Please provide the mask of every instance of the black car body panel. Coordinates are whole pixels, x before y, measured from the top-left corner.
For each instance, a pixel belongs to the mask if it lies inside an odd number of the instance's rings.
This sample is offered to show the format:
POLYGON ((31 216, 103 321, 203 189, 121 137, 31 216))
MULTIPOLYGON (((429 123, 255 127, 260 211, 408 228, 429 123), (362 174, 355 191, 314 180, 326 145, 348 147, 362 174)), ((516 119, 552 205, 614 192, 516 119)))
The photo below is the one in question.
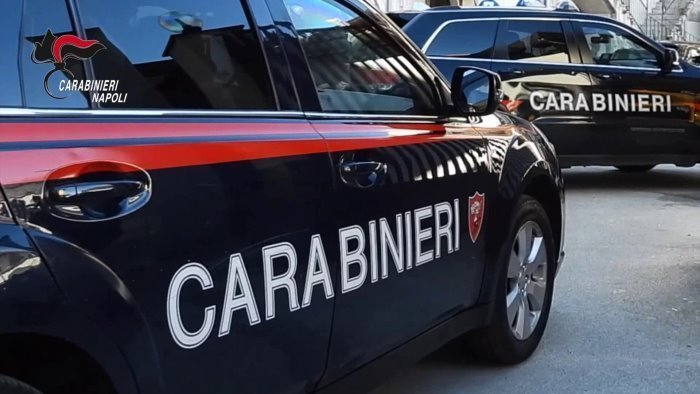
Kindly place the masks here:
MULTIPOLYGON (((516 202, 526 192, 542 202, 557 234, 558 252, 563 255, 563 185, 557 160, 549 143, 533 125, 503 112, 474 118, 454 117, 445 80, 389 19, 358 1, 339 1, 336 9, 361 16, 351 22, 401 57, 426 103, 424 113, 368 113, 328 111, 326 106, 345 94, 313 85, 319 73, 309 61, 324 44, 313 27, 299 32, 283 0, 232 2, 244 11, 233 26, 197 30, 197 21, 174 13, 133 19, 130 29, 178 29, 175 18, 185 31, 166 36, 167 48, 148 62, 144 53, 156 38, 143 38, 143 49, 129 51, 137 42, 120 23, 100 22, 101 8, 85 0, 74 2, 43 1, 45 14, 23 8, 24 27, 18 57, 30 56, 50 28, 58 38, 75 26, 76 35, 96 40, 106 47, 89 57, 72 48, 74 58, 60 65, 26 61, 19 78, 24 89, 20 106, 0 102, 0 181, 5 198, 0 205, 0 260, 2 264, 0 338, 29 340, 36 334, 69 344, 106 375, 110 387, 116 393, 297 393, 365 386, 381 371, 423 354, 468 330, 488 323, 494 299, 495 258, 505 239, 516 202), (132 107, 96 101, 78 92, 63 100, 48 96, 51 69, 90 79, 108 78, 111 72, 137 104, 132 107), (216 50, 219 41, 246 47, 245 70, 269 76, 269 84, 246 81, 246 95, 271 108, 217 108, 228 97, 214 88, 234 78, 216 50), (188 71, 206 72, 205 64, 185 61, 199 52, 178 52, 190 40, 205 39, 216 76, 194 90, 188 71), (469 197, 485 195, 484 227, 470 235, 469 197), (175 105, 198 95, 215 108, 182 108, 175 105), (257 41, 264 68, 254 65, 257 41), (37 26, 49 13, 55 21, 37 26), (171 106, 153 108, 151 101, 171 106)), ((21 358, 11 352, 0 353, 0 366, 14 364, 14 370, 0 370, 43 388, 51 382, 32 371, 30 353, 21 358)), ((118 7, 107 15, 118 20, 129 10, 118 7)), ((390 106, 404 105, 405 99, 391 99, 390 106)), ((356 71, 365 76, 369 69, 358 64, 356 71)))
POLYGON ((555 146, 562 165, 644 165, 666 163, 693 165, 700 161, 700 69, 682 60, 675 65, 665 66, 666 54, 662 46, 619 22, 603 17, 585 14, 535 10, 482 9, 437 10, 413 13, 411 18, 401 14, 401 20, 408 20, 403 29, 428 56, 445 76, 449 76, 458 66, 469 65, 488 68, 499 73, 503 80, 504 98, 503 109, 531 121, 540 127, 555 146))

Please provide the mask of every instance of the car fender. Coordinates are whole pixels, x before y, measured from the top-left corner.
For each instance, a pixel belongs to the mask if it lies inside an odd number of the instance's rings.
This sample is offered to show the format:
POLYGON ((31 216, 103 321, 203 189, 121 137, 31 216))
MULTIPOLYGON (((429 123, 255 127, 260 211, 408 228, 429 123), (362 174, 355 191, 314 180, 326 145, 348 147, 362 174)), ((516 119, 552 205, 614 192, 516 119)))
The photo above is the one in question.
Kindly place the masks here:
POLYGON ((0 338, 16 338, 26 336, 49 338, 65 342, 90 356, 107 374, 115 388, 121 393, 134 393, 138 392, 130 367, 119 349, 109 336, 89 319, 84 316, 80 310, 72 306, 53 278, 51 271, 45 260, 37 251, 23 230, 15 224, 1 223, 0 229, 0 311, 3 317, 0 321, 0 338))
MULTIPOLYGON (((507 141, 489 140, 488 148, 492 163, 503 163, 492 169, 493 175, 497 177, 496 192, 490 197, 490 209, 488 209, 488 224, 486 228, 486 261, 479 303, 488 303, 495 299, 495 285, 499 272, 499 256, 504 244, 510 242, 507 238, 513 225, 512 221, 520 198, 534 187, 540 188, 547 187, 547 193, 554 194, 559 201, 558 211, 561 216, 561 222, 559 227, 563 227, 563 182, 555 153, 551 145, 536 127, 525 121, 513 118, 515 124, 511 136, 507 141)), ((556 234, 558 230, 553 222, 553 230, 556 234)))
POLYGON ((140 392, 162 392, 162 376, 151 333, 139 308, 125 283, 105 264, 78 246, 47 233, 29 228, 28 233, 45 259, 58 287, 70 308, 79 312, 82 319, 90 322, 98 334, 114 343, 127 362, 137 383, 140 392))

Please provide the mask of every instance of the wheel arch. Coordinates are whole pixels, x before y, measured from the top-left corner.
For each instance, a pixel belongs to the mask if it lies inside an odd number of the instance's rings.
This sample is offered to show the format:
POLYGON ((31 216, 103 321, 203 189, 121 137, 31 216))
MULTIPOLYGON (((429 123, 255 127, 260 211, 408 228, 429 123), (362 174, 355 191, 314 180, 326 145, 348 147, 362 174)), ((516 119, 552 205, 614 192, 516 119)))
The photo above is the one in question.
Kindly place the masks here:
POLYGON ((58 332, 48 327, 40 331, 61 338, 72 339, 96 358, 103 366, 109 375, 113 374, 112 367, 104 364, 111 363, 116 351, 129 370, 129 378, 121 365, 117 373, 121 376, 115 382, 120 393, 128 389, 120 387, 124 380, 129 380, 137 386, 139 391, 150 392, 161 392, 163 385, 163 377, 154 339, 138 304, 125 283, 105 264, 85 250, 58 237, 28 228, 26 230, 49 267, 54 280, 66 301, 67 316, 62 316, 58 332), (108 356, 104 356, 106 348, 93 353, 93 348, 103 347, 107 341, 112 345, 108 356), (79 329, 83 335, 76 333, 79 329))
POLYGON ((48 394, 56 393, 112 394, 117 392, 112 380, 100 363, 87 352, 72 342, 53 336, 36 333, 8 333, 0 335, 0 343, 3 343, 3 350, 0 354, 0 374, 6 375, 22 381, 48 394))
POLYGON ((561 194, 553 179, 550 177, 542 174, 538 174, 526 186, 523 191, 522 195, 528 195, 532 197, 540 203, 544 209, 549 219, 555 241, 555 250, 560 251, 563 240, 563 234, 562 232, 564 219, 562 209, 561 198, 561 194))
POLYGON ((480 295, 478 303, 489 303, 495 299, 496 286, 499 270, 498 264, 502 246, 508 237, 517 205, 521 198, 526 195, 532 197, 541 204, 550 221, 554 238, 556 254, 562 249, 563 239, 564 214, 563 209, 563 188, 560 177, 552 172, 550 166, 541 163, 532 165, 527 172, 520 177, 521 181, 518 188, 497 194, 495 203, 489 214, 491 220, 487 230, 484 272, 480 295))

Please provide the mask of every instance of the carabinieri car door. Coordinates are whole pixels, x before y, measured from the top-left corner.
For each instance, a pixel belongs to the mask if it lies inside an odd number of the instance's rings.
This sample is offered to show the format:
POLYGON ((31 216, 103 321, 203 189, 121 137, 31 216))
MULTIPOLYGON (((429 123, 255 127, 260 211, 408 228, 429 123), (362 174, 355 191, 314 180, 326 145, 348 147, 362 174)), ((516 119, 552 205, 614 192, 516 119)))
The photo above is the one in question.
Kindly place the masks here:
POLYGON ((332 381, 376 358, 475 303, 479 293, 483 267, 484 238, 481 233, 485 203, 488 208, 488 159, 483 140, 470 123, 448 123, 440 116, 443 108, 436 88, 441 78, 420 59, 420 52, 407 42, 390 21, 360 2, 328 0, 279 0, 274 3, 287 8, 288 15, 279 10, 280 24, 293 24, 299 39, 297 45, 287 47, 289 58, 297 60, 295 79, 313 127, 320 132, 328 143, 335 176, 333 206, 339 242, 330 254, 340 257, 328 261, 339 268, 332 337, 325 383, 332 381), (474 211, 475 225, 470 233, 467 218, 471 207, 474 211))
POLYGON ((504 103, 510 112, 539 125, 556 148, 559 155, 568 155, 576 153, 581 147, 589 145, 591 122, 591 113, 586 97, 591 84, 588 74, 580 61, 580 56, 574 40, 569 21, 555 18, 501 18, 492 70, 498 72, 503 81, 504 103))
POLYGON ((336 267, 325 264, 324 243, 337 241, 337 232, 326 224, 335 214, 325 209, 332 198, 332 179, 326 145, 300 112, 278 35, 264 2, 235 0, 125 0, 108 4, 97 0, 70 1, 81 20, 71 20, 64 1, 35 0, 24 2, 21 47, 25 108, 0 108, 0 179, 16 216, 35 241, 69 301, 85 319, 71 324, 94 324, 113 340, 129 363, 141 393, 297 393, 312 390, 325 368, 331 321, 336 267))
POLYGON ((630 164, 640 160, 648 162, 668 161, 680 164, 694 165, 697 161, 700 142, 700 127, 694 115, 697 111, 696 103, 700 94, 700 73, 687 66, 688 70, 678 64, 664 70, 664 54, 660 45, 651 42, 628 27, 604 21, 590 20, 578 20, 573 23, 580 44, 582 56, 593 81, 591 88, 591 106, 596 126, 588 154, 613 157, 623 164, 627 160, 630 164), (684 163, 678 156, 687 156, 690 161, 684 163))

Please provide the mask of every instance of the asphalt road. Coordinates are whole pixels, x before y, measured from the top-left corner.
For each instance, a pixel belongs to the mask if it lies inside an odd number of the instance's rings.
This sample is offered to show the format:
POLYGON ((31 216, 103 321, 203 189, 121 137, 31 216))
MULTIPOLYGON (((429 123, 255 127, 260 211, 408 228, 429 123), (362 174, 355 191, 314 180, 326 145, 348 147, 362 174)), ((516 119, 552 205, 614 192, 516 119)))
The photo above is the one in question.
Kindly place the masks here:
POLYGON ((594 392, 603 393, 700 393, 700 165, 688 170, 665 165, 648 173, 627 175, 609 168, 586 168, 566 170, 567 210, 566 261, 556 282, 553 307, 546 332, 538 350, 526 363, 513 367, 494 366, 467 358, 454 346, 448 346, 436 352, 411 368, 400 372, 371 394, 450 393, 551 393, 594 392))

